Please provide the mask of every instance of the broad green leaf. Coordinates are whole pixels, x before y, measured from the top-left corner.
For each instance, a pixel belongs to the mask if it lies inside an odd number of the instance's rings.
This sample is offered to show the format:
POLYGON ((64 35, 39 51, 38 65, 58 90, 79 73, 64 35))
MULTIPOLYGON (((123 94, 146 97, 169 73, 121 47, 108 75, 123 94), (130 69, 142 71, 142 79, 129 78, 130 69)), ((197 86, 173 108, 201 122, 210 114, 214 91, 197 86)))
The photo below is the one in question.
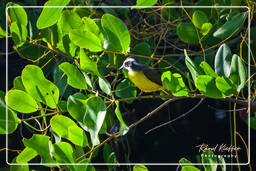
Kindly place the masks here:
POLYGON ((7 120, 6 116, 6 106, 4 100, 4 92, 0 91, 0 134, 9 134, 13 133, 16 129, 19 123, 18 116, 17 118, 17 113, 16 113, 10 109, 7 109, 8 119, 9 120, 7 120), (6 119, 8 126, 7 131, 6 128, 6 119))
POLYGON ((60 39, 57 45, 57 48, 62 52, 70 56, 71 57, 75 57, 76 55, 76 51, 78 47, 72 42, 71 41, 68 34, 67 34, 61 38, 61 41, 60 39))
POLYGON ((87 88, 86 80, 85 79, 81 72, 73 65, 67 62, 64 62, 60 64, 59 67, 67 76, 67 83, 71 86, 78 89, 82 89, 86 90, 87 88))
POLYGON ((111 85, 110 84, 106 79, 99 77, 98 78, 98 82, 101 90, 108 95, 112 95, 111 89, 111 85))
POLYGON ((86 114, 86 103, 87 97, 81 93, 76 93, 76 94, 69 96, 67 103, 67 109, 70 115, 76 120, 80 122, 83 122, 84 115, 86 114))
POLYGON ((34 65, 27 65, 23 70, 21 75, 23 84, 27 92, 37 101, 41 102, 45 104, 51 108, 56 108, 58 103, 59 97, 59 90, 57 86, 50 81, 46 79, 42 70, 38 66, 34 65))
POLYGON ((144 6, 154 6, 157 2, 157 0, 136 0, 136 5, 131 8, 141 9, 146 7, 142 7, 144 6))
POLYGON ((5 102, 6 100, 8 106, 14 110, 19 112, 22 113, 30 113, 34 112, 38 110, 38 105, 37 103, 32 96, 27 93, 23 91, 14 89, 15 90, 11 90, 6 94, 5 98, 5 102))
POLYGON ((226 171, 226 163, 224 157, 223 158, 222 156, 218 158, 218 163, 220 164, 221 170, 222 171, 226 171))
POLYGON ((191 44, 198 44, 199 42, 199 40, 196 28, 195 27, 192 23, 179 23, 177 27, 176 32, 180 40, 186 43, 191 44))
POLYGON ((192 17, 192 21, 195 26, 199 29, 201 29, 202 25, 207 22, 208 22, 208 18, 206 14, 202 11, 198 10, 197 10, 193 13, 192 17))
POLYGON ((31 148, 39 154, 41 158, 41 162, 44 163, 55 163, 55 161, 51 158, 50 151, 50 145, 51 143, 49 139, 50 139, 50 137, 43 135, 37 134, 33 134, 32 138, 29 139, 23 138, 23 140, 22 140, 25 146, 31 148))
POLYGON ((167 71, 162 74, 161 78, 164 88, 165 88, 171 92, 174 96, 188 96, 188 89, 186 87, 180 74, 176 73, 173 74, 169 71, 167 71))
POLYGON ((85 31, 88 31, 94 33, 95 35, 99 35, 100 34, 100 30, 98 26, 93 19, 92 19, 88 17, 83 17, 82 20, 84 24, 83 25, 85 31))
POLYGON ((38 155, 37 150, 36 152, 33 148, 25 147, 25 149, 20 153, 19 154, 16 159, 16 162, 19 163, 26 163, 33 159, 34 158, 38 155))
POLYGON ((100 143, 99 139, 98 134, 101 128, 105 118, 106 112, 106 106, 103 100, 99 97, 95 96, 88 99, 86 103, 86 113, 84 117, 83 122, 86 126, 91 136, 91 140, 93 145, 96 145, 100 143))
POLYGON ((4 29, 3 30, 1 26, 0 28, 0 38, 5 38, 6 36, 6 31, 4 29))
MULTIPOLYGON (((117 85, 115 93, 116 96, 121 98, 125 98, 136 97, 137 93, 137 89, 136 88, 128 79, 125 79, 123 80, 117 85)), ((134 100, 128 100, 124 102, 130 103, 134 102, 132 101, 134 100)))
POLYGON ((58 22, 58 25, 62 31, 62 32, 64 35, 69 33, 72 29, 77 29, 81 28, 83 23, 82 24, 82 20, 78 14, 71 10, 66 10, 64 11, 63 11, 60 18, 58 22))
POLYGON ((206 75, 209 75, 213 77, 217 77, 218 76, 214 71, 212 68, 207 62, 203 61, 200 63, 200 66, 203 70, 206 75))
POLYGON ((25 9, 20 6, 19 4, 11 2, 10 2, 7 4, 8 8, 8 12, 11 22, 11 23, 15 22, 19 25, 21 24, 25 26, 26 27, 28 23, 28 19, 25 9), (11 6, 16 6, 19 8, 14 8, 11 6))
MULTIPOLYGON (((30 165, 11 165, 10 167, 10 171, 30 171, 29 166, 30 165)), ((17 163, 16 160, 16 156, 12 161, 12 163, 17 163)))
POLYGON ((222 44, 219 48, 216 54, 215 59, 214 65, 215 69, 215 72, 220 76, 224 76, 229 77, 230 73, 230 68, 231 60, 232 56, 230 48, 225 44, 222 44))
POLYGON ((200 90, 200 92, 208 97, 215 98, 222 98, 224 97, 222 93, 217 89, 216 84, 215 78, 211 76, 207 75, 199 75, 196 80, 195 83, 196 87, 200 90))
POLYGON ((26 26, 22 24, 18 25, 17 22, 13 22, 12 24, 11 22, 10 31, 10 32, 12 39, 16 45, 18 47, 22 46, 25 42, 27 37, 27 30, 26 26))
POLYGON ((80 146, 87 146, 88 144, 87 136, 86 136, 84 131, 79 127, 78 127, 74 121, 69 118, 65 116, 59 115, 55 115, 57 116, 52 117, 50 121, 51 128, 52 128, 54 132, 55 132, 60 136, 69 140, 73 143, 80 146))
POLYGON ((201 30, 200 31, 202 34, 203 35, 205 36, 206 35, 210 32, 213 26, 211 23, 205 23, 201 26, 201 30))
POLYGON ((215 164, 218 163, 217 158, 218 157, 214 157, 214 153, 211 151, 206 151, 204 152, 203 153, 202 158, 201 158, 203 166, 205 170, 206 171, 216 171, 217 169, 217 165, 205 165, 208 163, 214 164, 215 162, 215 164), (213 157, 208 157, 211 156, 213 157))
POLYGON ((133 171, 148 171, 147 167, 144 165, 140 165, 142 164, 138 165, 134 165, 133 167, 133 171))
POLYGON ((19 76, 15 77, 15 79, 13 81, 13 88, 16 89, 20 90, 25 91, 25 88, 22 82, 22 80, 21 76, 19 76))
POLYGON ((200 68, 191 60, 187 54, 186 50, 184 50, 185 58, 185 63, 190 72, 192 77, 194 81, 195 83, 195 81, 197 77, 197 76, 201 74, 200 68))
POLYGON ((102 38, 98 36, 93 33, 88 31, 84 31, 80 29, 73 29, 69 34, 70 39, 73 43, 81 48, 83 48, 87 49, 92 52, 99 52, 103 50, 103 43, 101 39, 102 38))
POLYGON ((199 171, 201 170, 197 168, 194 166, 183 166, 181 170, 182 171, 199 171))
POLYGON ((216 80, 216 86, 223 94, 227 96, 231 95, 235 95, 237 94, 236 87, 227 77, 221 76, 223 77, 217 77, 216 80))
POLYGON ((91 72, 98 76, 100 75, 98 71, 97 62, 94 61, 89 58, 82 48, 80 50, 80 66, 83 71, 91 72))
POLYGON ((44 5, 45 7, 42 11, 37 21, 36 25, 38 29, 41 29, 52 26, 53 25, 57 22, 61 15, 61 13, 64 7, 69 4, 70 0, 48 0, 44 5), (47 9, 47 6, 63 6, 61 7, 48 7, 47 9))
POLYGON ((121 135, 125 135, 129 130, 129 127, 128 127, 123 119, 122 114, 119 107, 119 101, 115 101, 116 107, 115 112, 116 116, 118 119, 120 123, 120 126, 119 131, 121 135))
POLYGON ((239 56, 235 54, 232 57, 230 72, 230 77, 229 77, 233 82, 236 86, 237 84, 237 91, 239 92, 245 85, 247 78, 247 71, 245 66, 243 62, 239 56))
POLYGON ((131 40, 129 31, 128 30, 126 26, 123 22, 123 21, 116 17, 112 15, 108 14, 104 14, 102 17, 101 22, 103 28, 105 32, 107 40, 108 41, 104 44, 108 46, 104 49, 106 49, 114 51, 117 51, 125 53, 129 50, 131 40))
POLYGON ((243 27, 245 20, 247 17, 247 12, 242 12, 244 13, 239 13, 235 15, 232 19, 228 21, 218 29, 218 30, 214 32, 213 36, 219 38, 223 40, 231 36, 231 37, 236 35, 241 28, 243 27))
MULTIPOLYGON (((53 144, 53 151, 51 153, 56 160, 57 162, 62 163, 75 163, 75 160, 73 156, 73 149, 71 145, 69 143, 65 142, 60 142, 53 144)), ((71 167, 73 171, 74 170, 74 166, 70 165, 69 167, 71 167)))

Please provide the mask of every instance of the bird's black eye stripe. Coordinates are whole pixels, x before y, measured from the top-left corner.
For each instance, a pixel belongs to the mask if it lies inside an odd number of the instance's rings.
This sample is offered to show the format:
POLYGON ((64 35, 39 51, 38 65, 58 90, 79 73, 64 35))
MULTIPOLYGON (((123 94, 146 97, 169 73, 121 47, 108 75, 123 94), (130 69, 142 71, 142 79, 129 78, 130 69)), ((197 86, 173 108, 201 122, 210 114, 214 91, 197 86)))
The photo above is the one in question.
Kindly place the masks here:
POLYGON ((125 67, 130 67, 132 63, 130 62, 132 61, 129 61, 125 62, 124 66, 125 64, 125 67))

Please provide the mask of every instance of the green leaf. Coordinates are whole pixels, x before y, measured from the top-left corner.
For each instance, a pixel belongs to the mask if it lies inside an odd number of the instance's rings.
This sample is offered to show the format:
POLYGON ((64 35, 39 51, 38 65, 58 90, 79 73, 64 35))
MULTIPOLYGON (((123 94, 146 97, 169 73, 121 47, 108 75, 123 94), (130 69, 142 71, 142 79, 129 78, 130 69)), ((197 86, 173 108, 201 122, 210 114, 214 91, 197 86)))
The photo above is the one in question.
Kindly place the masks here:
POLYGON ((69 118, 65 116, 59 115, 55 115, 57 116, 52 117, 50 121, 51 128, 52 128, 54 132, 55 132, 60 136, 69 140, 73 143, 80 146, 87 146, 88 144, 88 142, 87 137, 85 133, 81 128, 77 126, 75 122, 69 118))
POLYGON ((245 85, 247 78, 247 71, 245 66, 243 62, 239 56, 235 54, 232 57, 230 72, 230 77, 229 77, 233 82, 236 86, 237 84, 237 91, 239 92, 245 85))
POLYGON ((0 38, 5 38, 6 36, 6 31, 4 29, 3 30, 1 26, 0 28, 0 38))
POLYGON ((201 73, 200 68, 191 60, 187 54, 186 50, 184 50, 185 58, 185 63, 190 72, 192 77, 194 81, 195 83, 195 81, 199 74, 200 75, 201 73))
POLYGON ((148 56, 150 56, 152 53, 152 51, 149 44, 145 42, 141 42, 141 43, 136 44, 133 49, 133 53, 134 52, 137 54, 148 56))
POLYGON ((6 106, 4 100, 4 92, 0 91, 0 134, 9 134, 13 133, 16 129, 19 123, 19 121, 16 113, 10 109, 7 109, 8 120, 7 120, 6 115, 6 106), (8 126, 7 131, 6 128, 6 119, 8 126))
MULTIPOLYGON (((55 158, 57 162, 62 163, 75 163, 75 160, 73 156, 73 149, 71 145, 69 143, 65 142, 59 142, 54 144, 53 145, 53 151, 51 152, 54 157, 55 158)), ((69 167, 71 167, 73 171, 74 170, 74 166, 70 165, 69 167)))
POLYGON ((98 80, 99 85, 101 90, 108 95, 112 95, 111 89, 111 85, 110 84, 106 79, 99 77, 98 80))
POLYGON ((235 15, 232 19, 228 21, 223 25, 216 31, 214 32, 213 36, 219 38, 223 40, 231 36, 231 37, 235 36, 238 32, 243 26, 246 18, 247 18, 247 12, 242 12, 244 13, 239 13, 235 15))
POLYGON ((147 167, 144 165, 134 165, 133 170, 134 171, 148 171, 147 167))
POLYGON ((120 126, 119 131, 121 135, 125 135, 129 130, 129 127, 128 127, 123 119, 122 114, 119 108, 119 101, 115 101, 116 106, 115 113, 120 123, 120 126))
POLYGON ((183 166, 181 170, 182 171, 199 171, 201 170, 197 168, 194 166, 183 166))
POLYGON ((86 103, 87 97, 81 93, 76 93, 76 94, 69 96, 67 103, 67 109, 70 115, 76 120, 80 122, 83 122, 84 115, 86 114, 86 103))
POLYGON ((201 26, 201 30, 199 31, 203 34, 201 35, 205 35, 203 36, 207 35, 209 33, 213 26, 211 23, 205 23, 201 26))
POLYGON ((173 73, 173 74, 169 71, 167 71, 162 74, 161 78, 164 88, 165 88, 170 91, 175 96, 188 96, 188 89, 186 87, 180 74, 176 73, 173 73))
POLYGON ((215 58, 215 62, 214 64, 215 68, 215 72, 220 76, 224 76, 229 77, 230 73, 230 68, 231 60, 232 56, 230 48, 225 44, 222 44, 219 48, 216 54, 215 58))
POLYGON ((180 40, 186 43, 191 44, 198 44, 199 42, 199 40, 196 29, 192 23, 179 23, 177 27, 176 32, 180 40))
POLYGON ((67 76, 67 83, 71 86, 78 89, 82 89, 86 90, 87 88, 86 80, 85 79, 81 72, 73 65, 67 62, 64 62, 60 64, 59 67, 67 76))
POLYGON ((231 95, 235 95, 237 94, 236 87, 227 77, 221 76, 223 77, 217 77, 216 80, 216 86, 223 94, 227 96, 231 95))
POLYGON ((59 97, 59 90, 57 86, 50 81, 46 79, 43 73, 43 72, 38 66, 34 65, 28 65, 23 69, 22 74, 22 81, 25 88, 28 93, 37 101, 41 102, 45 104, 51 108, 56 108, 58 103, 59 97))
POLYGON ((180 164, 188 164, 192 162, 190 161, 185 158, 181 158, 179 161, 180 164))
POLYGON ((103 50, 103 43, 101 39, 102 38, 98 36, 93 33, 88 31, 84 31, 80 29, 73 29, 69 34, 70 39, 73 43, 81 48, 83 48, 87 49, 92 52, 99 52, 103 50))
POLYGON ((25 92, 20 90, 11 90, 6 94, 5 99, 6 101, 8 106, 14 110, 19 112, 22 113, 30 113, 34 112, 38 110, 38 106, 36 102, 32 96, 25 92))
POLYGON ((25 88, 22 82, 22 80, 21 76, 17 76, 17 78, 16 76, 13 82, 13 88, 16 89, 20 90, 25 91, 25 88))
POLYGON ((213 77, 217 77, 218 76, 214 71, 212 68, 207 62, 203 61, 200 63, 200 66, 203 70, 206 75, 209 75, 213 77))
POLYGON ((80 65, 82 70, 87 72, 91 72, 98 76, 100 75, 98 71, 97 62, 95 62, 89 58, 82 48, 80 50, 80 65))
POLYGON ((52 7, 47 8, 43 8, 43 9, 37 21, 36 25, 38 29, 41 29, 52 26, 53 25, 57 22, 61 15, 61 13, 64 7, 69 4, 70 0, 49 0, 43 5, 46 6, 61 6, 63 7, 51 8, 52 7))
POLYGON ((146 8, 142 6, 154 6, 157 2, 157 0, 137 0, 136 3, 136 5, 131 8, 134 9, 141 9, 146 8))
POLYGON ((32 148, 27 147, 20 153, 19 153, 18 157, 17 155, 16 162, 19 163, 26 163, 28 162, 37 156, 39 154, 32 148))
MULTIPOLYGON (((10 167, 10 171, 29 171, 30 170, 28 165, 11 165, 10 167)), ((17 163, 16 160, 16 159, 15 157, 12 161, 12 163, 17 163)))
POLYGON ((199 89, 202 94, 204 94, 208 97, 215 98, 222 98, 224 97, 222 93, 217 89, 216 84, 215 78, 211 76, 207 75, 199 75, 196 80, 195 83, 196 87, 199 89))
POLYGON ((63 11, 60 18, 58 22, 58 25, 62 31, 62 32, 64 35, 69 33, 72 29, 77 29, 81 28, 83 23, 82 24, 82 20, 78 14, 71 10, 66 10, 64 11, 63 11))
POLYGON ((213 163, 218 163, 217 158, 218 157, 214 157, 214 153, 211 151, 207 151, 203 152, 202 158, 201 158, 203 166, 205 170, 206 171, 216 171, 217 169, 217 165, 205 165, 208 163, 215 164, 213 163))
POLYGON ((226 171, 226 165, 224 157, 220 156, 222 157, 218 158, 219 163, 218 161, 219 165, 220 163, 221 171, 226 171))
MULTIPOLYGON (((125 79, 123 80, 117 85, 115 93, 116 96, 121 98, 125 98, 136 97, 137 93, 137 89, 136 88, 128 79, 125 79)), ((134 102, 132 101, 134 100, 128 100, 124 102, 130 103, 134 102)))
POLYGON ((201 29, 202 25, 207 22, 208 22, 208 18, 206 14, 202 11, 198 10, 197 10, 193 13, 192 17, 192 21, 195 26, 200 29, 201 29))
MULTIPOLYGON (((117 160, 114 152, 112 152, 112 150, 109 144, 105 143, 103 150, 103 156, 105 163, 117 163, 117 160)), ((108 165, 108 169, 111 170, 116 170, 114 169, 118 166, 112 165, 108 165)))
POLYGON ((21 24, 25 26, 26 27, 28 23, 28 18, 26 12, 19 4, 11 2, 10 2, 7 4, 8 8, 8 12, 11 22, 11 23, 15 22, 19 25, 21 24), (12 8, 12 6, 17 6, 22 8, 12 8))
POLYGON ((14 23, 11 23, 10 29, 10 33, 14 42, 18 48, 19 47, 21 46, 25 43, 27 36, 27 29, 25 25, 21 24, 19 26, 16 22, 12 22, 14 23))
POLYGON ((51 142, 49 141, 50 137, 43 135, 37 134, 33 134, 32 138, 29 139, 23 138, 23 140, 22 140, 25 146, 31 148, 39 154, 41 158, 41 162, 44 163, 55 163, 55 161, 51 158, 50 153, 50 149, 49 149, 51 142))
POLYGON ((95 34, 95 35, 99 35, 100 34, 100 30, 98 26, 93 19, 92 19, 88 17, 83 17, 82 20, 84 24, 83 25, 85 31, 88 31, 95 34))
POLYGON ((100 143, 99 139, 98 134, 103 124, 106 114, 106 106, 103 100, 99 97, 95 96, 88 99, 86 103, 86 113, 84 117, 83 122, 86 126, 86 127, 89 132, 91 136, 92 144, 95 145, 99 144, 100 143))
POLYGON ((123 22, 123 21, 116 17, 112 15, 108 14, 104 14, 102 17, 101 22, 103 28, 105 32, 107 38, 107 42, 104 43, 107 45, 107 50, 117 51, 125 53, 129 50, 131 40, 129 32, 126 26, 123 22))

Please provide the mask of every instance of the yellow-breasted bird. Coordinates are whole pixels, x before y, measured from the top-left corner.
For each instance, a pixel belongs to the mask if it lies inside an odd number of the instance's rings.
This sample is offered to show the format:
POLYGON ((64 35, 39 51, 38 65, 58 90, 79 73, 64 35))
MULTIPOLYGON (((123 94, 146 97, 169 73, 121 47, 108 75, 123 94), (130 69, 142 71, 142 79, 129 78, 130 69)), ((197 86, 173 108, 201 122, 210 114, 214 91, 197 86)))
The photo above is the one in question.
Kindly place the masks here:
POLYGON ((163 85, 162 87, 161 77, 159 73, 155 70, 154 69, 143 65, 137 62, 134 58, 130 57, 128 57, 123 63, 123 65, 119 68, 122 69, 127 69, 128 71, 128 76, 129 78, 135 85, 137 87, 144 92, 152 92, 157 91, 164 90, 163 85))

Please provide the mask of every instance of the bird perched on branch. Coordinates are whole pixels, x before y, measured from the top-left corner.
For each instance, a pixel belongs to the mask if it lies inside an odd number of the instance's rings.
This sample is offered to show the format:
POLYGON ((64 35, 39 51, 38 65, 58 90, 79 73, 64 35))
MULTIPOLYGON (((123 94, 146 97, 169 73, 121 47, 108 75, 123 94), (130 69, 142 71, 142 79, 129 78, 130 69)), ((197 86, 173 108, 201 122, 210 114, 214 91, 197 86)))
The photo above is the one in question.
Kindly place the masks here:
POLYGON ((128 71, 128 76, 129 78, 135 85, 137 87, 144 92, 151 92, 164 90, 161 80, 161 75, 154 69, 143 65, 137 62, 134 58, 130 57, 128 57, 123 63, 120 69, 127 69, 128 71))

